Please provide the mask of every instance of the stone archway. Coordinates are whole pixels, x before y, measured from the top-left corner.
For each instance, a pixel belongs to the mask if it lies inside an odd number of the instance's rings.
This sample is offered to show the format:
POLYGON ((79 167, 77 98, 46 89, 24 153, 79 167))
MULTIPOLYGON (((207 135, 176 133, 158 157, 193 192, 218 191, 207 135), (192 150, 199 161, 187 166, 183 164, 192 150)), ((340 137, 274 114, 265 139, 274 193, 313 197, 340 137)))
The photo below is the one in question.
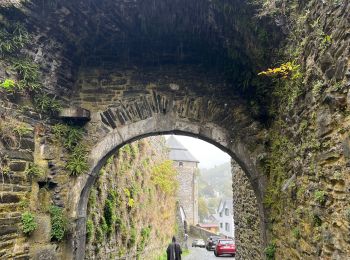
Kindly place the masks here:
POLYGON ((215 123, 194 121, 187 118, 180 118, 174 103, 170 103, 166 113, 157 113, 146 119, 137 121, 133 123, 115 127, 92 148, 89 157, 90 169, 88 174, 79 177, 78 181, 73 190, 73 205, 75 205, 74 216, 77 220, 75 233, 73 235, 73 257, 76 259, 82 259, 85 252, 85 231, 87 204, 89 191, 97 176, 97 174, 111 153, 125 144, 144 137, 162 134, 180 134, 195 137, 211 143, 229 154, 241 167, 252 185, 257 201, 260 220, 260 234, 261 248, 263 248, 266 242, 265 215, 263 204, 263 189, 265 180, 258 172, 254 153, 249 150, 241 139, 232 139, 231 133, 224 128, 215 123))

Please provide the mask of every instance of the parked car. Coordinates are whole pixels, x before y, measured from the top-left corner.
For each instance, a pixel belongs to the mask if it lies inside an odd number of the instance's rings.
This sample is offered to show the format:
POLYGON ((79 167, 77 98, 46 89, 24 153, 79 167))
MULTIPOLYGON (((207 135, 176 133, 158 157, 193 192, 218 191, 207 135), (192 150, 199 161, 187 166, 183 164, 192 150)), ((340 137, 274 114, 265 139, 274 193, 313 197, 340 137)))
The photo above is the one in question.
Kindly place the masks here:
POLYGON ((194 241, 193 239, 192 246, 193 247, 203 247, 203 248, 205 247, 205 243, 203 239, 195 239, 194 241))
POLYGON ((206 243, 206 248, 208 251, 213 250, 214 250, 218 240, 222 237, 219 236, 209 236, 206 243))
POLYGON ((235 256, 236 252, 236 248, 233 240, 231 239, 219 239, 214 251, 214 255, 218 257, 218 256, 226 254, 231 254, 229 255, 235 256))

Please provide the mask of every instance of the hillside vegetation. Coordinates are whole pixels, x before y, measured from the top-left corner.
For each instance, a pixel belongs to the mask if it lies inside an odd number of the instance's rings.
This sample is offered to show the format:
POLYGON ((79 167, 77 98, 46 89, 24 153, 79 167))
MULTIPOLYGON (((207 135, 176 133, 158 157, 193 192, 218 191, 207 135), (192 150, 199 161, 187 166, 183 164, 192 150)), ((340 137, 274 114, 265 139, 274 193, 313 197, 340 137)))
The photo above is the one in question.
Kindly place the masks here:
POLYGON ((214 213, 218 206, 221 198, 232 198, 232 181, 231 166, 230 162, 229 162, 207 169, 201 169, 199 179, 199 213, 201 221, 206 215, 214 213))

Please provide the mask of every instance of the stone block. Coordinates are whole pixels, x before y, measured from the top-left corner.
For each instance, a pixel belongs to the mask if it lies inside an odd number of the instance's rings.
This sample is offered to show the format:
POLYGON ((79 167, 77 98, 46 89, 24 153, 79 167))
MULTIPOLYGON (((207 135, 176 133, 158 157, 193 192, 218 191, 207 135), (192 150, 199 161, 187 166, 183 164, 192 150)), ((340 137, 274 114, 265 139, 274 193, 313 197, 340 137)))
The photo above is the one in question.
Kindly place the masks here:
POLYGON ((22 138, 20 142, 20 148, 23 149, 27 149, 33 151, 35 150, 35 144, 33 140, 33 139, 26 138, 22 138))
POLYGON ((51 229, 50 217, 48 216, 43 215, 41 216, 37 216, 36 219, 38 225, 36 230, 33 232, 32 237, 34 243, 49 243, 51 238, 51 233, 50 235, 51 229))
POLYGON ((347 105, 347 101, 345 96, 341 95, 336 95, 328 94, 324 97, 323 101, 324 103, 329 105, 331 109, 345 109, 345 108, 347 105))
POLYGON ((31 152, 24 152, 16 150, 9 150, 4 153, 8 156, 8 158, 12 159, 16 159, 28 161, 32 161, 34 160, 33 155, 31 152))
POLYGON ((3 226, 11 226, 15 225, 20 222, 20 217, 12 217, 8 218, 0 218, 0 225, 3 226))
POLYGON ((78 107, 69 107, 71 108, 66 108, 61 110, 58 116, 59 118, 66 119, 84 121, 88 121, 91 119, 90 116, 90 111, 86 109, 78 107))
POLYGON ((32 259, 37 260, 57 260, 58 258, 56 251, 56 246, 54 245, 46 245, 48 246, 43 246, 33 249, 32 255, 32 259))
POLYGON ((332 121, 332 117, 330 111, 327 109, 323 109, 325 110, 320 110, 318 114, 317 115, 318 133, 318 136, 321 137, 325 136, 327 134, 332 131, 331 123, 332 121))
POLYGON ((11 163, 10 161, 9 167, 11 171, 21 172, 25 170, 26 169, 26 165, 27 163, 23 161, 12 161, 11 163))
POLYGON ((40 152, 42 159, 47 160, 52 160, 56 157, 58 150, 57 152, 57 147, 52 146, 47 144, 44 144, 40 146, 40 152))
POLYGON ((83 97, 83 100, 86 102, 99 102, 103 101, 98 97, 94 96, 87 96, 83 97))
POLYGON ((325 164, 326 163, 328 162, 326 161, 332 161, 337 160, 340 156, 340 155, 337 151, 331 150, 329 151, 327 151, 319 155, 318 159, 321 165, 325 164))
POLYGON ((0 143, 7 149, 10 150, 19 148, 18 147, 18 140, 19 139, 5 136, 0 139, 0 143))
POLYGON ((6 235, 10 234, 15 233, 19 230, 18 229, 16 226, 12 225, 10 226, 0 226, 0 236, 6 235))
POLYGON ((336 67, 335 74, 335 78, 338 80, 342 80, 344 78, 347 64, 347 60, 346 59, 342 59, 338 61, 336 67))
POLYGON ((330 67, 334 64, 334 60, 332 56, 329 52, 327 52, 321 57, 320 61, 320 65, 323 72, 325 72, 330 67))
POLYGON ((342 145, 343 155, 344 155, 346 159, 350 159, 350 141, 349 137, 347 137, 342 141, 342 145))
POLYGON ((18 194, 14 193, 3 193, 5 194, 1 194, 0 199, 0 203, 18 203, 20 200, 20 196, 18 194))

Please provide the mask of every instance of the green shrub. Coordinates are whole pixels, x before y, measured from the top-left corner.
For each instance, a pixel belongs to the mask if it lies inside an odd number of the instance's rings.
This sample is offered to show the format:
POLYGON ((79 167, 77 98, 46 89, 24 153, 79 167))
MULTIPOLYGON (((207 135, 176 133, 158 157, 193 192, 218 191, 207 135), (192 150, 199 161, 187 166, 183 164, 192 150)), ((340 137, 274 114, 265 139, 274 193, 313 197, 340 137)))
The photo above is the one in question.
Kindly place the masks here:
POLYGON ((37 111, 44 114, 54 115, 58 113, 62 108, 60 102, 55 99, 44 93, 39 93, 41 94, 37 94, 34 98, 34 104, 37 111))
POLYGON ((94 233, 94 224, 92 220, 90 219, 88 219, 86 225, 86 236, 88 241, 90 241, 94 233))
POLYGON ((24 209, 28 207, 29 207, 29 200, 26 198, 22 198, 19 203, 20 208, 24 209))
POLYGON ((128 248, 130 248, 134 246, 136 242, 137 232, 136 228, 134 227, 132 227, 130 231, 130 236, 127 244, 128 248))
POLYGON ((173 162, 169 160, 166 160, 161 163, 156 165, 152 168, 151 175, 151 179, 154 184, 162 191, 167 194, 175 194, 176 191, 178 186, 178 182, 176 178, 177 173, 173 166, 173 162))
POLYGON ((300 236, 300 232, 299 227, 298 229, 297 227, 292 230, 292 231, 294 238, 299 239, 301 235, 300 236))
POLYGON ((324 204, 326 201, 326 192, 321 190, 317 190, 316 192, 315 190, 314 197, 315 201, 320 204, 324 204))
POLYGON ((70 171, 70 175, 76 176, 82 174, 88 170, 87 156, 87 151, 85 146, 81 144, 83 137, 83 130, 77 127, 73 127, 65 124, 57 124, 52 127, 52 130, 56 140, 63 144, 64 147, 68 150, 69 154, 66 169, 70 171))
POLYGON ((96 198, 97 194, 96 193, 96 189, 94 188, 93 187, 90 191, 88 202, 90 208, 91 207, 93 208, 96 204, 96 198))
POLYGON ((82 145, 77 145, 73 150, 71 154, 69 155, 68 160, 66 165, 66 169, 70 171, 70 175, 77 176, 81 174, 86 172, 89 169, 87 159, 87 155, 86 148, 82 145))
POLYGON ((101 244, 104 238, 103 232, 101 228, 99 227, 96 228, 96 232, 95 234, 97 243, 101 244))
POLYGON ((312 222, 313 220, 313 225, 316 227, 320 227, 322 225, 322 221, 320 217, 316 214, 314 214, 313 217, 312 222))
POLYGON ((68 135, 70 125, 64 124, 59 123, 52 126, 52 131, 57 141, 62 142, 64 142, 68 135))
POLYGON ((127 205, 129 208, 129 209, 133 208, 135 204, 135 200, 131 198, 129 198, 127 204, 127 205))
POLYGON ((10 23, 7 27, 3 26, 0 30, 0 55, 10 54, 22 48, 29 42, 30 36, 26 29, 22 24, 18 23, 10 23))
POLYGON ((124 188, 124 193, 127 198, 130 198, 131 197, 131 193, 129 189, 128 188, 124 188))
POLYGON ((130 145, 131 151, 130 150, 131 154, 131 158, 133 159, 136 159, 137 155, 138 157, 139 152, 138 145, 132 144, 130 145))
POLYGON ((115 211, 114 208, 113 201, 112 201, 108 199, 105 201, 104 212, 104 217, 106 220, 106 224, 107 222, 108 227, 111 227, 114 222, 115 219, 114 214, 115 214, 114 211, 115 211))
POLYGON ((130 154, 131 156, 131 145, 129 144, 124 145, 121 149, 120 149, 122 153, 123 153, 129 156, 130 154))
POLYGON ((64 144, 65 148, 66 148, 71 151, 75 149, 75 148, 83 138, 83 130, 80 128, 74 127, 70 127, 67 133, 66 132, 66 136, 64 144))
POLYGON ((140 242, 137 247, 137 253, 138 255, 142 253, 150 237, 151 232, 151 228, 150 227, 146 227, 141 229, 141 238, 140 242))
POLYGON ((67 222, 64 216, 62 208, 61 208, 57 206, 51 206, 49 210, 51 218, 51 239, 57 241, 61 241, 63 238, 66 232, 67 224, 67 222))
POLYGON ((107 165, 113 164, 112 163, 114 159, 114 155, 113 155, 109 157, 106 162, 106 166, 107 165))
POLYGON ((22 230, 26 235, 30 235, 37 227, 37 225, 35 217, 33 213, 27 211, 23 213, 21 217, 22 225, 22 230))
POLYGON ((141 192, 142 189, 141 188, 137 183, 132 183, 131 187, 129 189, 130 193, 130 197, 133 198, 135 198, 139 192, 141 192))
POLYGON ((21 123, 16 123, 18 124, 14 127, 13 131, 18 134, 18 136, 22 137, 23 136, 27 134, 31 133, 32 130, 23 123, 19 122, 21 123))
POLYGON ((122 223, 122 219, 118 216, 116 216, 115 219, 115 224, 116 230, 120 231, 119 230, 121 229, 122 223))
POLYGON ((100 220, 100 223, 101 229, 103 233, 103 234, 107 234, 109 229, 109 226, 107 225, 105 217, 102 216, 100 220))
POLYGON ((24 58, 26 59, 19 59, 14 61, 13 66, 16 70, 20 77, 20 79, 17 85, 18 89, 21 90, 37 90, 41 88, 39 66, 38 64, 32 62, 29 58, 24 58))
POLYGON ((271 260, 275 259, 276 245, 273 243, 270 244, 266 247, 264 251, 267 259, 270 260, 271 260))
POLYGON ((16 82, 14 80, 10 79, 5 79, 5 81, 0 84, 0 88, 1 88, 7 91, 13 91, 16 86, 16 82))
POLYGON ((43 170, 38 165, 34 163, 30 163, 28 168, 25 173, 26 173, 29 178, 34 179, 32 178, 37 178, 43 175, 43 170))
POLYGON ((125 255, 127 251, 128 250, 124 247, 120 247, 118 251, 118 256, 121 257, 125 255))

